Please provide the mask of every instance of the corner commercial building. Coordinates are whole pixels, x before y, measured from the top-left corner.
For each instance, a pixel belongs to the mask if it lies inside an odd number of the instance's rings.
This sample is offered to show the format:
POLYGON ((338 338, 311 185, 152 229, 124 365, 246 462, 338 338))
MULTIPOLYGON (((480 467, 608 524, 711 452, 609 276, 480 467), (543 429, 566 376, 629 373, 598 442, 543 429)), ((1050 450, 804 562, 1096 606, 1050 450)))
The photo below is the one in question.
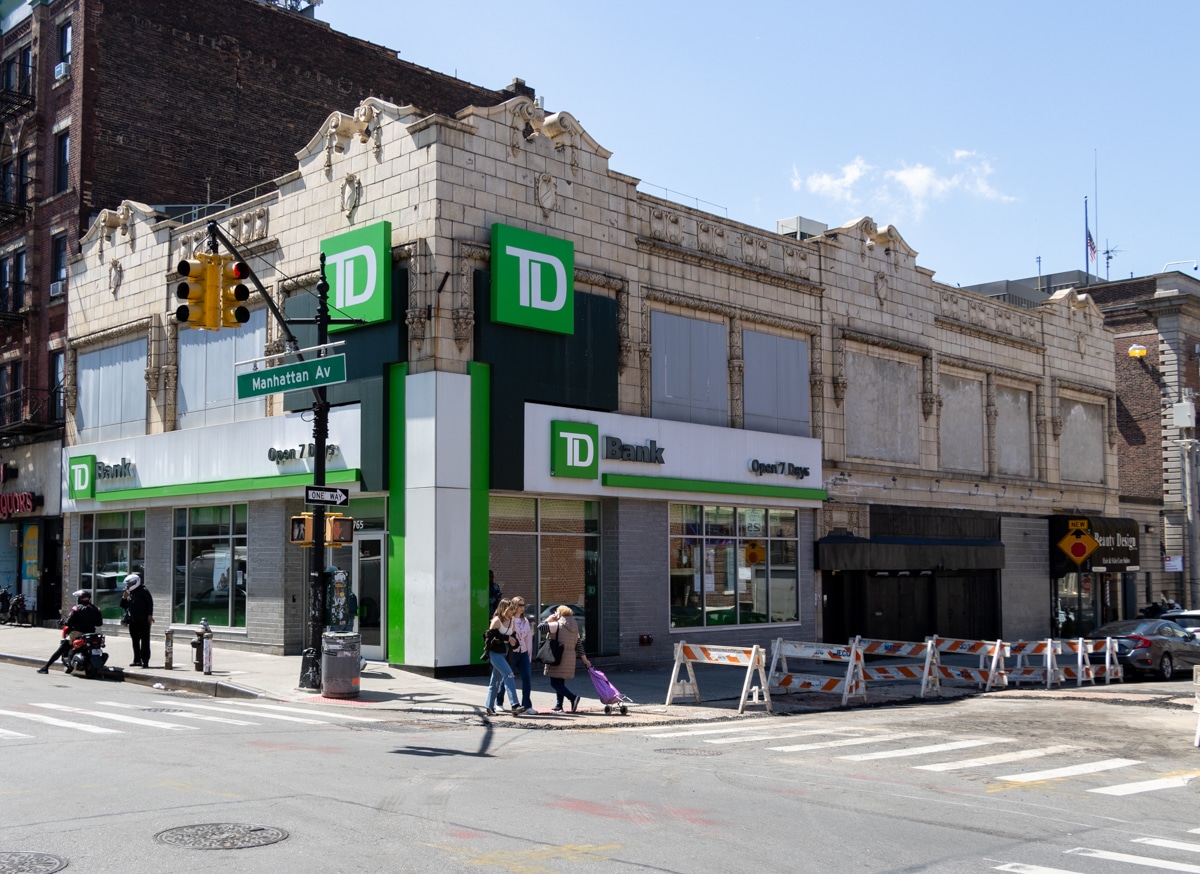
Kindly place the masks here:
MULTIPOLYGON (((666 662, 678 640, 747 645, 777 638, 1046 636, 1052 620, 1050 523, 1057 507, 1117 515, 1117 441, 1112 338, 1091 298, 1067 290, 1030 312, 936 283, 897 230, 863 218, 811 235, 770 232, 644 194, 577 119, 522 96, 445 115, 371 99, 328 115, 272 192, 215 216, 289 316, 310 316, 323 251, 335 313, 365 320, 334 334, 346 356, 347 382, 333 386, 328 481, 351 489, 356 541, 330 553, 358 587, 365 652, 419 670, 449 673, 474 665, 487 618, 489 570, 507 595, 522 594, 530 605, 573 604, 583 616, 589 650, 623 664, 666 662)), ((72 268, 71 341, 159 375, 144 416, 139 405, 113 439, 78 414, 84 381, 98 379, 80 355, 69 369, 63 497, 73 539, 65 573, 85 581, 104 542, 137 540, 168 620, 192 624, 220 601, 222 644, 296 653, 302 645, 306 555, 287 540, 313 468, 304 392, 234 397, 235 374, 273 390, 250 366, 287 366, 280 330, 253 300, 251 322, 234 332, 181 329, 171 316, 172 265, 205 246, 205 224, 174 222, 143 204, 124 200, 129 239, 94 223, 72 268), (99 516, 116 511, 144 521, 137 534, 98 530, 99 516), (122 265, 116 307, 97 255, 122 265)))
MULTIPOLYGON (((325 119, 329 105, 373 95, 451 113, 467 105, 497 103, 507 96, 399 60, 392 50, 335 32, 315 19, 260 0, 209 0, 194 4, 144 0, 2 0, 0 8, 0 374, 0 493, 14 510, 0 514, 0 588, 22 589, 42 620, 56 619, 63 594, 61 579, 63 532, 58 496, 64 411, 62 389, 71 349, 67 331, 68 261, 79 249, 80 236, 98 217, 124 240, 130 217, 116 208, 125 198, 154 205, 168 215, 203 215, 218 191, 225 206, 252 197, 255 189, 293 168, 295 143, 325 119)), ((120 262, 94 252, 114 289, 122 282, 120 262)))

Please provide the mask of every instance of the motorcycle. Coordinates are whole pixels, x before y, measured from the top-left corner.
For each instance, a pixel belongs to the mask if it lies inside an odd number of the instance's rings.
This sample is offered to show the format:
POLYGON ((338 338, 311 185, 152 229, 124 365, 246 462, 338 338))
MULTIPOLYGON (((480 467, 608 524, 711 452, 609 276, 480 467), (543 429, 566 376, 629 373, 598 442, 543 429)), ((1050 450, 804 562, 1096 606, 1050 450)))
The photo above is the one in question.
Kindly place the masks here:
POLYGON ((104 649, 105 637, 101 632, 93 632, 81 635, 73 641, 71 650, 62 657, 65 673, 70 674, 81 668, 87 678, 94 678, 102 674, 109 655, 104 649))

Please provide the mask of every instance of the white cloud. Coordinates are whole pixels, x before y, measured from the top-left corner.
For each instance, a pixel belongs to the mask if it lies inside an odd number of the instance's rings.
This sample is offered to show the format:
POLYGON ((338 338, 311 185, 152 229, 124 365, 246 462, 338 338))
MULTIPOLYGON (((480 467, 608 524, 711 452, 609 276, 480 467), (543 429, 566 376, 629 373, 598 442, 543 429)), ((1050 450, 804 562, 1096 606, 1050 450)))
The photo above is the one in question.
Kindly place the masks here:
POLYGON ((933 202, 942 201, 955 194, 1001 203, 1013 202, 1015 198, 1005 194, 992 185, 990 178, 995 172, 989 160, 973 150, 959 149, 952 151, 941 167, 920 162, 880 171, 860 156, 841 168, 838 173, 815 173, 805 177, 793 169, 792 190, 809 192, 836 202, 855 204, 858 200, 856 190, 874 182, 874 188, 867 197, 872 208, 888 208, 919 221, 933 202))
POLYGON ((860 156, 842 167, 838 176, 827 173, 810 175, 802 179, 797 169, 793 168, 792 186, 797 192, 803 188, 812 193, 827 197, 832 200, 853 204, 856 200, 853 186, 875 169, 860 156))

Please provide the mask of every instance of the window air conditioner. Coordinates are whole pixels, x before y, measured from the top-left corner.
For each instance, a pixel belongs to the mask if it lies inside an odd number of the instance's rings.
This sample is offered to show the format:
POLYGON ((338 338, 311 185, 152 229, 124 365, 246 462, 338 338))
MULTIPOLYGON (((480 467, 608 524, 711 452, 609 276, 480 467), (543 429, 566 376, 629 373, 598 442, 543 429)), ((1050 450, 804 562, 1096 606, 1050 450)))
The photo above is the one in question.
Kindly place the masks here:
POLYGON ((65 281, 59 280, 51 283, 49 292, 51 297, 60 297, 63 295, 65 288, 65 281))
POLYGON ((70 75, 70 65, 69 61, 62 61, 55 65, 54 73, 56 81, 66 78, 70 75))

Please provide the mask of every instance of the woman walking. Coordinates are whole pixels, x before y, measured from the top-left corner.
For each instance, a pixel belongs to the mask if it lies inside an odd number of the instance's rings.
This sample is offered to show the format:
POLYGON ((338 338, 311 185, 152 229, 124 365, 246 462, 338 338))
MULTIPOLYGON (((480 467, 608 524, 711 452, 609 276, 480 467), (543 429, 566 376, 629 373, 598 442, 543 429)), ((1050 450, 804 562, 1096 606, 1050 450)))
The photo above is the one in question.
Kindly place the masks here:
POLYGON ((585 666, 590 667, 591 663, 585 654, 579 629, 571 608, 565 605, 559 605, 548 621, 539 625, 539 630, 555 638, 562 646, 562 657, 557 665, 546 665, 545 671, 557 696, 557 702, 552 712, 564 712, 564 699, 570 702, 571 712, 576 712, 580 696, 571 692, 566 685, 566 681, 574 678, 577 657, 582 660, 585 666))
POLYGON ((485 635, 485 646, 492 669, 486 703, 487 716, 496 716, 495 704, 499 690, 503 687, 507 692, 509 701, 513 702, 511 713, 515 716, 525 712, 526 708, 519 705, 512 669, 508 662, 508 653, 517 643, 511 618, 512 606, 510 600, 504 599, 498 603, 485 635))
POLYGON ((531 660, 533 652, 532 639, 532 628, 525 614, 526 605, 524 599, 518 596, 512 599, 512 619, 514 631, 518 644, 512 651, 509 658, 510 664, 521 680, 521 697, 520 702, 527 712, 535 714, 531 699, 531 660))

